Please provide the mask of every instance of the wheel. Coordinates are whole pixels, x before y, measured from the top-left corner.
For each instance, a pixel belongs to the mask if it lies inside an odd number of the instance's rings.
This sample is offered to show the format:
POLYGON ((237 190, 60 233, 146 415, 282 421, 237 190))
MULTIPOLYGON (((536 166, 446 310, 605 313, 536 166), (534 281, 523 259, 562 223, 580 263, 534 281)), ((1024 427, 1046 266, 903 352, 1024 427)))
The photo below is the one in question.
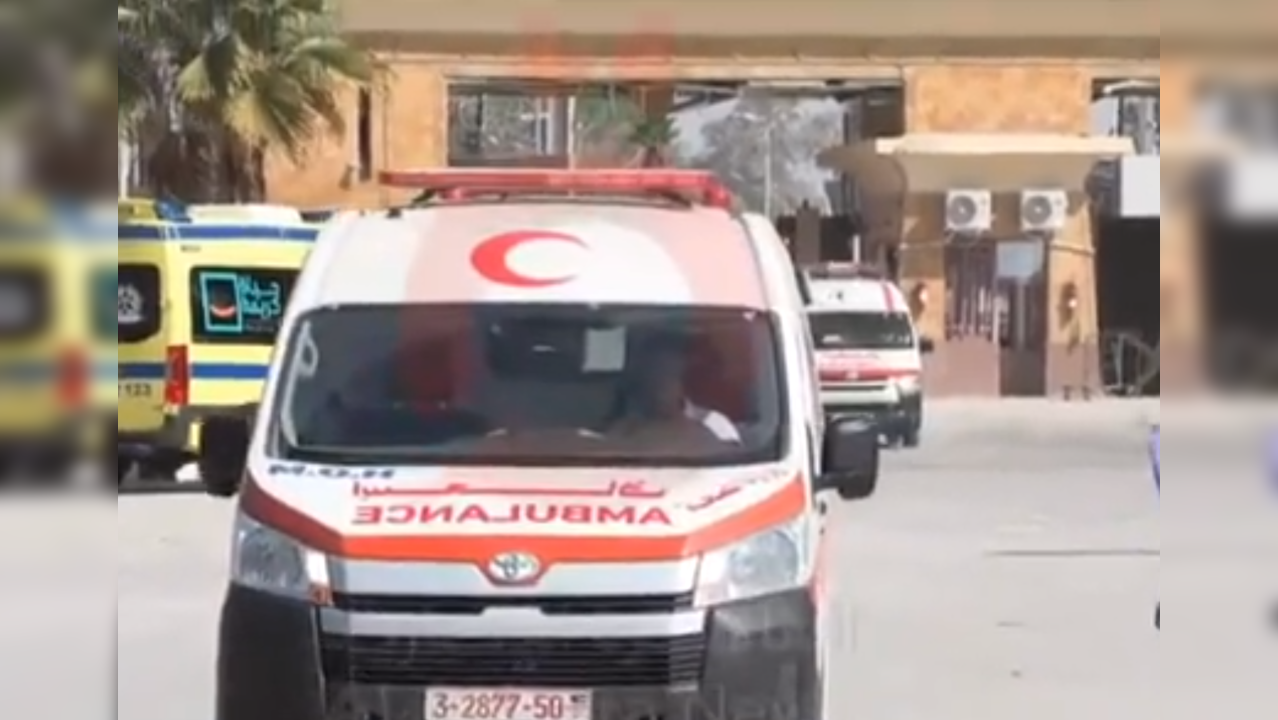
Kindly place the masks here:
POLYGON ((47 488, 52 487, 63 488, 67 486, 73 481, 78 462, 77 453, 64 448, 52 448, 35 454, 30 460, 29 469, 32 479, 42 487, 47 488))
POLYGON ((913 449, 920 447, 922 434, 923 416, 921 405, 916 402, 908 408, 903 422, 902 447, 913 449))
POLYGON ((12 488, 17 480, 17 474, 19 469, 19 465, 15 458, 9 453, 2 453, 0 456, 0 489, 12 488))
POLYGON ((183 453, 173 452, 162 452, 152 457, 139 461, 137 466, 139 478, 146 481, 176 482, 179 471, 189 463, 189 459, 183 453))

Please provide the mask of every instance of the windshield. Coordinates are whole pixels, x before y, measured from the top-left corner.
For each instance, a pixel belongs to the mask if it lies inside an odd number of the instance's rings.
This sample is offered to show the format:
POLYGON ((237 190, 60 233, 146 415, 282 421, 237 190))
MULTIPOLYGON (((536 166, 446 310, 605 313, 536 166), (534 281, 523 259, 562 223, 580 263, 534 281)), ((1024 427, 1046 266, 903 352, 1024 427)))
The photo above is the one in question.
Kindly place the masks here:
POLYGON ((836 312, 814 312, 809 315, 812 335, 818 350, 907 350, 914 348, 915 336, 910 316, 904 313, 836 312))
POLYGON ((779 460, 784 449, 784 408, 774 319, 768 314, 742 309, 651 306, 488 304, 484 305, 351 306, 320 309, 303 317, 292 337, 281 386, 276 427, 277 454, 290 459, 342 463, 556 466, 560 465, 681 467, 731 465, 779 460))

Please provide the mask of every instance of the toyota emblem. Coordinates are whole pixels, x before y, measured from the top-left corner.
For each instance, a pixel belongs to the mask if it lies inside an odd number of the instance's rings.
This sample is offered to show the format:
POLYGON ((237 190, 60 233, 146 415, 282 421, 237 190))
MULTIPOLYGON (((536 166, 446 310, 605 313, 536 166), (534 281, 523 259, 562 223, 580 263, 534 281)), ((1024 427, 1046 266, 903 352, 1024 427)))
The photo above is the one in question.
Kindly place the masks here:
POLYGON ((532 583, 540 577, 542 570, 542 564, 536 556, 521 552, 511 552, 497 555, 487 564, 487 573, 494 582, 505 585, 518 585, 532 583))

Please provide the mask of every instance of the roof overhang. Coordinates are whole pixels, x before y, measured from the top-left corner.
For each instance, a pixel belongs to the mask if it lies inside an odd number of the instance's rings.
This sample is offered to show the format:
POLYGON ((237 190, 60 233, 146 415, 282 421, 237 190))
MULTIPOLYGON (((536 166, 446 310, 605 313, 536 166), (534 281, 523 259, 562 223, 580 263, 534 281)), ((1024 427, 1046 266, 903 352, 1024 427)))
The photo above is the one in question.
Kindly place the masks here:
POLYGON ((1098 163, 1134 154, 1134 147, 1131 139, 1114 137, 1026 134, 915 134, 894 138, 875 140, 829 149, 818 158, 823 167, 855 175, 859 185, 875 193, 935 193, 962 188, 981 189, 996 192, 1015 192, 1029 188, 1051 188, 1079 192, 1085 189, 1088 177, 1098 163))
POLYGON ((517 0, 341 0, 340 7, 344 31, 377 43, 413 44, 414 49, 447 53, 590 53, 624 57, 655 55, 702 56, 720 55, 793 57, 1000 55, 1099 57, 1104 58, 1157 58, 1164 38, 1166 6, 1187 2, 1174 0, 1155 5, 1139 0, 1075 0, 1063 3, 1058 0, 959 0, 946 4, 944 12, 928 12, 915 0, 850 0, 838 3, 819 0, 544 0, 531 6, 517 0))

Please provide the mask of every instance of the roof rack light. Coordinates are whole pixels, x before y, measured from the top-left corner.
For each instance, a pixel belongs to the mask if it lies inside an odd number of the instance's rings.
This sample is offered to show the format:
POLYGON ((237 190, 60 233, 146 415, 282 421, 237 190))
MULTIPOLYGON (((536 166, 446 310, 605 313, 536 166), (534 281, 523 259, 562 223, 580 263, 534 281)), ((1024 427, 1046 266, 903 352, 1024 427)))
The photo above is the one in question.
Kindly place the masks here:
POLYGON ((732 193, 710 172, 674 169, 616 170, 468 169, 388 171, 381 173, 380 182, 387 187, 436 193, 445 200, 462 200, 478 194, 509 193, 537 194, 542 193, 578 193, 676 196, 689 202, 719 209, 730 209, 733 205, 732 193))

